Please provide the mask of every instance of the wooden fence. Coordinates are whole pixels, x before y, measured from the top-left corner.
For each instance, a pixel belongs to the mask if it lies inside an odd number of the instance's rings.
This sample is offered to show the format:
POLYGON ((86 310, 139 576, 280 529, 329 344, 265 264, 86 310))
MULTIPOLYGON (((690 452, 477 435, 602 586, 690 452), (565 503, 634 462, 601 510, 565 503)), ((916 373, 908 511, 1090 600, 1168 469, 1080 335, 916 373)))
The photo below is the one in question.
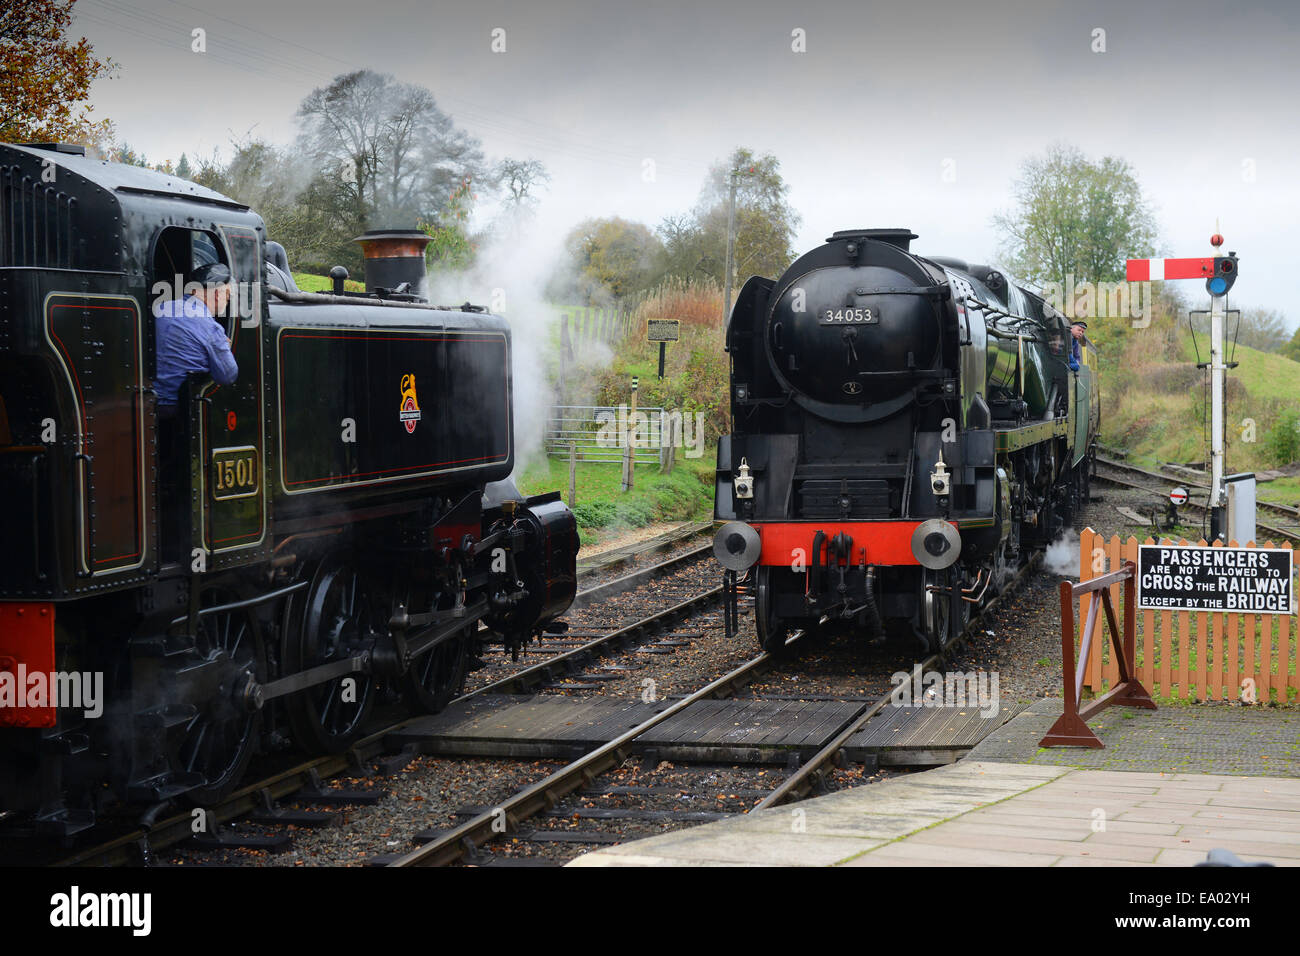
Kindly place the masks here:
POLYGON ((630 310, 587 308, 572 308, 564 311, 561 316, 561 348, 569 359, 584 347, 593 343, 600 343, 612 349, 633 330, 634 313, 630 310))
MULTIPOLYGON (((1167 699, 1287 703, 1300 697, 1300 675, 1297 671, 1297 624, 1292 615, 1147 610, 1137 609, 1137 676, 1152 695, 1167 699)), ((1080 582, 1120 568, 1124 560, 1138 561, 1139 544, 1205 545, 1205 541, 1163 541, 1109 538, 1085 528, 1080 537, 1080 582)), ((1109 631, 1105 635, 1094 647, 1084 669, 1084 687, 1098 693, 1115 685, 1119 670, 1109 631)), ((1123 591, 1117 584, 1110 589, 1118 614, 1122 614, 1123 591)), ((1079 619, 1086 617, 1090 595, 1080 597, 1079 619)), ((1257 545, 1291 550, 1290 543, 1257 545)))

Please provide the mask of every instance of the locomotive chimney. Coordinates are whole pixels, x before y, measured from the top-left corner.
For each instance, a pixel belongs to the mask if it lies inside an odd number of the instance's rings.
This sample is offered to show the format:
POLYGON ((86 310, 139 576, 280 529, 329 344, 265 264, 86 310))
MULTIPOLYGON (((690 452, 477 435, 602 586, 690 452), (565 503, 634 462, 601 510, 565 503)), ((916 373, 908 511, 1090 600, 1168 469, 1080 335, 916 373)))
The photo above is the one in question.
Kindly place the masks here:
POLYGON ((365 264, 365 285, 367 293, 382 289, 390 292, 399 290, 404 282, 410 286, 400 291, 427 298, 427 275, 424 251, 431 238, 422 231, 415 229, 395 229, 391 230, 370 230, 355 239, 362 247, 365 264))
POLYGON ((850 239, 871 239, 888 243, 908 252, 910 241, 918 236, 906 228, 877 228, 875 229, 862 229, 837 231, 825 241, 829 242, 850 239))

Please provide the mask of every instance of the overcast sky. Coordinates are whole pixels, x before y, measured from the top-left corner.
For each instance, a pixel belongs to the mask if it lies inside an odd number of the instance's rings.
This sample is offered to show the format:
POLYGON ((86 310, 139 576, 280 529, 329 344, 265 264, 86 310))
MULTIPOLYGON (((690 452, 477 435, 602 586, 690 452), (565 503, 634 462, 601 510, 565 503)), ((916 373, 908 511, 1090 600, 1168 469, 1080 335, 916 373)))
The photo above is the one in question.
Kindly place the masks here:
MULTIPOLYGON (((1300 322, 1292 291, 1300 193, 1299 4, 1292 0, 1265 2, 958 2, 623 0, 568 2, 370 0, 364 3, 248 0, 77 0, 75 27, 121 66, 119 77, 95 84, 96 113, 114 120, 120 137, 154 161, 206 154, 247 133, 283 144, 293 140, 295 107, 311 89, 350 69, 370 67, 428 87, 456 122, 481 140, 488 157, 536 157, 554 177, 541 208, 541 223, 557 235, 587 216, 619 215, 650 224, 693 207, 707 169, 739 144, 777 155, 802 223, 794 245, 803 252, 842 227, 908 226, 918 233, 917 251, 987 260, 999 245, 990 217, 1007 208, 1020 161, 1059 140, 1074 144, 1094 158, 1112 154, 1130 161, 1154 205, 1168 255, 1206 255, 1216 218, 1243 266, 1232 304, 1282 309, 1292 327, 1300 322), (193 29, 206 30, 207 53, 191 52, 193 29), (492 53, 492 30, 504 29, 506 52, 492 53), (807 52, 791 51, 794 29, 804 30, 807 52), (1104 30, 1105 52, 1093 52, 1096 29, 1104 30), (654 182, 643 179, 646 160, 654 160, 654 182)), ((1187 290, 1202 308, 1203 288, 1190 282, 1187 290)))

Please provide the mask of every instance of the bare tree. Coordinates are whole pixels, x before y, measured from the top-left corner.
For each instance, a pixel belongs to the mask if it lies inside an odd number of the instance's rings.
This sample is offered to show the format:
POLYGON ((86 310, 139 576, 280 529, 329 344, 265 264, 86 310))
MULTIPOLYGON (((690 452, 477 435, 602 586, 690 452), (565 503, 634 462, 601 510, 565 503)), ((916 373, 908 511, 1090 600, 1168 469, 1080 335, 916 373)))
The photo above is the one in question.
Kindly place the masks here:
POLYGON ((1236 340, 1242 345, 1268 352, 1278 351, 1292 339, 1292 334, 1284 314, 1277 310, 1269 309, 1244 309, 1241 314, 1239 327, 1234 330, 1230 321, 1228 332, 1235 332, 1236 340))
POLYGON ((414 225, 418 220, 435 221, 458 185, 481 176, 484 158, 477 140, 459 128, 438 107, 432 93, 423 87, 399 83, 391 76, 363 69, 337 77, 329 86, 313 90, 302 102, 297 115, 303 126, 301 145, 321 170, 339 177, 353 202, 355 215, 360 222, 372 225, 414 225))
POLYGON ((505 191, 505 201, 508 206, 516 209, 526 206, 535 205, 538 201, 534 191, 552 179, 544 164, 538 160, 530 158, 525 160, 506 158, 497 163, 493 176, 494 183, 505 191))

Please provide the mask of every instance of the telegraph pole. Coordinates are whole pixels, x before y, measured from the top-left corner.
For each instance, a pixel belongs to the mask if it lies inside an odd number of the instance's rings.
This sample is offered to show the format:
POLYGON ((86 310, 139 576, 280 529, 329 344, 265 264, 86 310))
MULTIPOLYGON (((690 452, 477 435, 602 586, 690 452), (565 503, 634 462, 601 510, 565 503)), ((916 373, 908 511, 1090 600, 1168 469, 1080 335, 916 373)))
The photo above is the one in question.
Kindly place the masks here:
POLYGON ((727 324, 729 317, 733 281, 734 259, 735 206, 739 169, 732 168, 729 177, 728 215, 725 272, 724 282, 725 286, 722 320, 723 335, 725 340, 727 324))

